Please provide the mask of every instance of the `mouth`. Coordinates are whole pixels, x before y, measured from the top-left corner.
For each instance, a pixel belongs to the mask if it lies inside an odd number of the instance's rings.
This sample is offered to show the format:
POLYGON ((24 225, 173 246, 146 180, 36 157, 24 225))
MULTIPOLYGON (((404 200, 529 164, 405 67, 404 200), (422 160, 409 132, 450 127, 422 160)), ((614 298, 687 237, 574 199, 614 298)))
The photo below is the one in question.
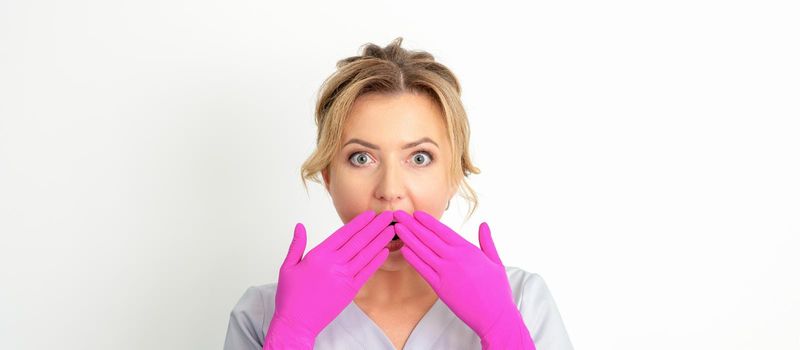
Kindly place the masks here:
MULTIPOLYGON (((398 238, 400 237, 396 234, 395 234, 392 240, 393 241, 400 239, 398 238)), ((394 226, 397 222, 396 221, 392 221, 390 224, 390 226, 394 226)))

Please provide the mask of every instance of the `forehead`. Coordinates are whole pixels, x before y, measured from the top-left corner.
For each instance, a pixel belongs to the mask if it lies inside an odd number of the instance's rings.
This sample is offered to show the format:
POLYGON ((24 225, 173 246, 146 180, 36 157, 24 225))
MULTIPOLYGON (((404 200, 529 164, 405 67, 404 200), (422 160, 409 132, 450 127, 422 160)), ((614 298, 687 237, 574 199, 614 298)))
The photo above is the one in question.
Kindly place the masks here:
POLYGON ((375 143, 391 143, 395 141, 401 142, 426 136, 441 142, 447 135, 444 117, 439 106, 432 98, 424 94, 405 92, 396 94, 370 93, 359 96, 354 103, 345 121, 343 133, 344 138, 353 137, 365 138, 375 143))

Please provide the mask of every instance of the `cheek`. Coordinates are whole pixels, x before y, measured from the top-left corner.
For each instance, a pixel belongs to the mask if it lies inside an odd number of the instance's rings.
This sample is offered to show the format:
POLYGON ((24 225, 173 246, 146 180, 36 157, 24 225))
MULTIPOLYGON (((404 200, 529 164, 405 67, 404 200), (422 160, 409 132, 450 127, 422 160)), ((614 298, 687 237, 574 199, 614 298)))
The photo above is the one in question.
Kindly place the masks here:
POLYGON ((363 176, 344 170, 337 169, 337 173, 332 178, 330 184, 330 196, 335 206, 343 217, 353 217, 366 208, 371 208, 370 201, 372 196, 373 186, 366 182, 363 176))
POLYGON ((433 209, 447 202, 448 198, 448 191, 446 183, 444 179, 434 178, 423 178, 410 184, 408 189, 409 195, 418 209, 433 209))

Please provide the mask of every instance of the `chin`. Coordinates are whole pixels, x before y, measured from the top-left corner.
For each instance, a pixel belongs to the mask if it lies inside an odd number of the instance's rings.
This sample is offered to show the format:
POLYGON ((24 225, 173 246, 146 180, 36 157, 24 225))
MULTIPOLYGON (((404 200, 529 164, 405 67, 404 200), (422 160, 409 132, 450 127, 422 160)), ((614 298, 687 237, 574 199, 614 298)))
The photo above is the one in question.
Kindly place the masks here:
POLYGON ((396 250, 389 253, 389 254, 386 260, 379 268, 379 270, 386 271, 397 271, 405 269, 410 266, 402 255, 401 250, 396 250))

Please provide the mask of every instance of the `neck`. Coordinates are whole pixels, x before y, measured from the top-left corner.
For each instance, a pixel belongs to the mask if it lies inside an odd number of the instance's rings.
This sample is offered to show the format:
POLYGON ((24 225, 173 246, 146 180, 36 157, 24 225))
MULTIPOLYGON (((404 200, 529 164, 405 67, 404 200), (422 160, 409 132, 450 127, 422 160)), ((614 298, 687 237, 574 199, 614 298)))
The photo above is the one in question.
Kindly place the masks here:
POLYGON ((396 304, 403 303, 413 300, 418 300, 422 298, 435 300, 437 296, 435 292, 430 286, 414 268, 406 263, 403 268, 391 271, 378 269, 373 275, 362 287, 354 299, 360 302, 364 302, 381 304, 388 303, 396 304))

